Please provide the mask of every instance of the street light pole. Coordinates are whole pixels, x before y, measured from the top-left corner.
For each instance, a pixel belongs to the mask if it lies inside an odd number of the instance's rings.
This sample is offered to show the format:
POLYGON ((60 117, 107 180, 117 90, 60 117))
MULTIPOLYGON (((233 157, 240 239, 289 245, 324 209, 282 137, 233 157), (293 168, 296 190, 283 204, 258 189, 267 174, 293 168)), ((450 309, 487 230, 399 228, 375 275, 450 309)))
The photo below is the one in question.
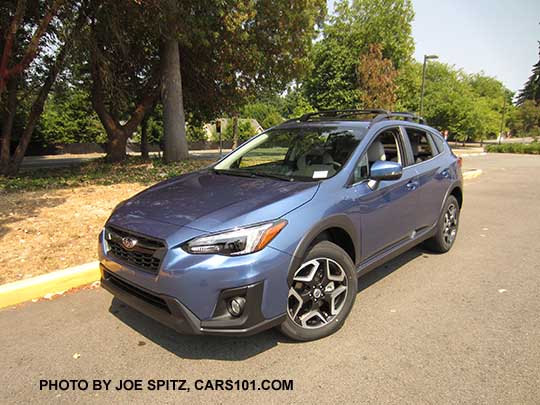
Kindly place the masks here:
POLYGON ((421 92, 420 109, 420 116, 424 115, 423 114, 423 103, 425 88, 425 78, 427 65, 427 61, 430 59, 438 59, 438 55, 424 55, 423 65, 422 78, 421 92))
POLYGON ((503 136, 504 123, 505 119, 506 109, 506 105, 507 99, 506 92, 504 92, 503 107, 501 119, 500 131, 498 139, 498 144, 500 144, 503 136))

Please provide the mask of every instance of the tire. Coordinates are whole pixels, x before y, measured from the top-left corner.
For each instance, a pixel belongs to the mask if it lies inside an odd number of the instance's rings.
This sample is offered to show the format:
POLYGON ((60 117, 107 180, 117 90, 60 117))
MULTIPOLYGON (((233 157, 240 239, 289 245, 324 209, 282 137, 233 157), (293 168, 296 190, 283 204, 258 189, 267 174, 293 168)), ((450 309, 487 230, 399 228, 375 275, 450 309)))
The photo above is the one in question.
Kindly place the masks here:
POLYGON ((332 334, 342 327, 354 304, 357 291, 357 276, 355 267, 349 255, 337 245, 328 241, 322 241, 313 246, 308 252, 300 267, 294 270, 292 285, 290 285, 286 320, 279 326, 282 333, 293 340, 302 341, 309 341, 319 339, 332 334))
POLYGON ((450 195, 447 199, 445 203, 440 217, 437 226, 436 234, 425 242, 425 246, 430 250, 437 253, 446 253, 451 249, 456 239, 459 225, 459 218, 460 210, 458 201, 454 196, 450 195))

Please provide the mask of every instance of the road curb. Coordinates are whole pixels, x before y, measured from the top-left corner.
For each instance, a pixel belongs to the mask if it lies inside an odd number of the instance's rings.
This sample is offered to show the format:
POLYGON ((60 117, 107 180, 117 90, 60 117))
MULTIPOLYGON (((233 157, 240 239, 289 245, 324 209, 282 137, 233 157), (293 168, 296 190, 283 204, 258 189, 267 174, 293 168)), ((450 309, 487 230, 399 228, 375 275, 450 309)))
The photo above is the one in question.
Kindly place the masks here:
POLYGON ((479 156, 483 156, 487 155, 487 152, 479 152, 477 153, 461 153, 463 154, 456 153, 457 156, 462 157, 470 157, 479 156))
POLYGON ((49 294, 59 293, 70 289, 92 283, 100 279, 99 262, 95 261, 81 265, 14 282, 2 285, 0 285, 0 308, 12 306, 27 301, 43 297, 49 294))
POLYGON ((473 169, 463 172, 463 179, 466 180, 470 180, 479 177, 484 172, 480 169, 473 169))

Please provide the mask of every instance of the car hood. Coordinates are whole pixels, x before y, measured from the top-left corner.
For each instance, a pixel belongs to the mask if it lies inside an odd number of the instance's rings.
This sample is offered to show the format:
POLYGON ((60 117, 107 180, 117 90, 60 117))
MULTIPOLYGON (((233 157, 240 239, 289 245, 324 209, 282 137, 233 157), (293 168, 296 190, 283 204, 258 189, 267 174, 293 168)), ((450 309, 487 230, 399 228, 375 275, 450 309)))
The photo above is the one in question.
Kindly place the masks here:
POLYGON ((185 175, 156 184, 126 201, 112 214, 111 221, 117 223, 128 218, 147 218, 178 226, 186 226, 206 232, 212 232, 278 218, 313 198, 318 187, 318 183, 300 182, 288 182, 264 177, 242 177, 215 173, 209 169, 185 175))

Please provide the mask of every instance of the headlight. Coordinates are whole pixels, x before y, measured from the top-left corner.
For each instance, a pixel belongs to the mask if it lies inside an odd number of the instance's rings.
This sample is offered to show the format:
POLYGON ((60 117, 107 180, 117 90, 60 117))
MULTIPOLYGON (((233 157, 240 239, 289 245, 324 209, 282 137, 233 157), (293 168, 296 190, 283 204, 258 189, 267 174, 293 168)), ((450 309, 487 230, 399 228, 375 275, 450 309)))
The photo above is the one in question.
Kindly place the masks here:
POLYGON ((182 246, 185 251, 192 254, 216 254, 234 256, 252 253, 263 249, 287 224, 287 220, 280 220, 278 221, 265 223, 201 237, 196 238, 189 241, 182 246))

